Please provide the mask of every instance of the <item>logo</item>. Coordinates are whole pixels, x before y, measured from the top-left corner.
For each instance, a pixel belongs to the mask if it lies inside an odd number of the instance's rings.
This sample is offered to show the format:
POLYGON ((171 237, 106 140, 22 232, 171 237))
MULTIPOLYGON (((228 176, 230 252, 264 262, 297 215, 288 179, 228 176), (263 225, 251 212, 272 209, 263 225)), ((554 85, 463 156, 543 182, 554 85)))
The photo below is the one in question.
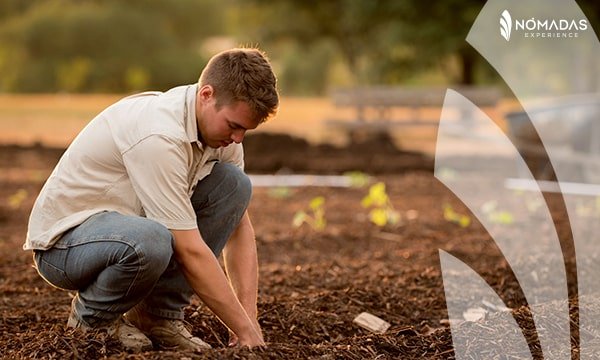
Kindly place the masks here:
POLYGON ((503 38, 507 41, 511 40, 510 39, 512 28, 512 20, 510 14, 507 10, 504 10, 501 15, 500 22, 500 33, 503 38))
POLYGON ((510 41, 512 33, 521 33, 523 38, 578 38, 580 32, 588 30, 589 26, 587 19, 537 19, 534 17, 527 19, 521 19, 515 18, 514 22, 509 11, 505 9, 501 14, 499 22, 500 24, 500 34, 506 41, 510 41))

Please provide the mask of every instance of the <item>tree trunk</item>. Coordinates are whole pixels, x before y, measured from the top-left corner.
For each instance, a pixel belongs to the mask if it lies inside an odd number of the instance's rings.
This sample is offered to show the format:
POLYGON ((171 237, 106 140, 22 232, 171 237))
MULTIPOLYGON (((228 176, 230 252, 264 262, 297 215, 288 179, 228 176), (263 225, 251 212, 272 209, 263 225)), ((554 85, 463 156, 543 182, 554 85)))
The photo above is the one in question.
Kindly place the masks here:
POLYGON ((475 71, 476 57, 477 55, 472 48, 468 47, 464 47, 459 52, 459 58, 460 56, 462 70, 460 83, 464 85, 473 85, 475 80, 475 71))

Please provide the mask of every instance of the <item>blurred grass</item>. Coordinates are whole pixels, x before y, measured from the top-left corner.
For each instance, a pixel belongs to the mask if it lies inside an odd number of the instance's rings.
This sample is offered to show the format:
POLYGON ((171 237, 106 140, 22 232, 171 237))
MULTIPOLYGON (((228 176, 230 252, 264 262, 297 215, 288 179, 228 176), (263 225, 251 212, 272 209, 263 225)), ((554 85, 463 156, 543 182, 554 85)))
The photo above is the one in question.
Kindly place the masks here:
POLYGON ((96 114, 121 97, 117 95, 74 95, 51 94, 47 95, 0 95, 0 144, 16 144, 27 145, 35 143, 40 143, 50 146, 65 147, 76 135, 96 114))
MULTIPOLYGON (((39 143, 49 146, 66 147, 82 128, 95 116, 105 108, 123 97, 122 95, 79 95, 49 94, 47 95, 0 95, 0 144, 16 144, 27 145, 39 143)), ((335 110, 326 98, 282 98, 280 110, 276 118, 260 126, 257 131, 278 132, 287 133, 305 138, 312 142, 318 142, 332 140, 325 136, 322 120, 335 113, 335 110)), ((338 138, 330 142, 340 142, 344 139, 338 138)))

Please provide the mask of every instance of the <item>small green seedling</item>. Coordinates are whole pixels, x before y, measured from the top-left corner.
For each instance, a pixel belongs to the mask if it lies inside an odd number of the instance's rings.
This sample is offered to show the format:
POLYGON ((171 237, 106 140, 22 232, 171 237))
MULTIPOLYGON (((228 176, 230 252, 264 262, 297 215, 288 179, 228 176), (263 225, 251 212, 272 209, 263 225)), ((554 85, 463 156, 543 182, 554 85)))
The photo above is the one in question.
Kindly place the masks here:
POLYGON ((394 208, 386 192, 385 185, 383 182, 378 182, 370 187, 368 195, 362 199, 361 203, 364 208, 372 208, 369 214, 369 219, 378 226, 382 227, 388 224, 394 225, 400 221, 401 216, 394 208))
POLYGON ((279 187, 270 188, 268 191, 268 196, 275 199, 282 199, 289 198, 292 194, 292 192, 290 188, 285 186, 277 186, 279 187))
POLYGON ((454 210, 449 204, 445 204, 444 207, 444 218, 445 220, 459 225, 460 227, 465 228, 469 226, 471 222, 471 220, 469 216, 457 213, 454 210))
POLYGON ((349 172, 345 172, 343 175, 349 178, 351 187, 360 188, 367 186, 370 181, 370 179, 368 175, 363 172, 357 171, 351 171, 349 172))
POLYGON ((292 223, 295 228, 300 227, 303 223, 307 223, 312 228, 317 231, 321 231, 325 229, 326 226, 325 211, 324 207, 325 203, 325 197, 319 196, 312 199, 309 204, 309 209, 308 213, 304 211, 298 211, 294 216, 292 223))
POLYGON ((535 213, 539 211, 545 204, 544 200, 536 196, 530 196, 531 194, 521 189, 514 189, 512 192, 515 196, 524 198, 525 206, 529 213, 535 213))
POLYGON ((442 167, 439 171, 436 171, 436 177, 443 180, 448 181, 454 181, 458 179, 459 175, 457 171, 451 168, 446 167, 442 167))
POLYGON ((15 193, 8 197, 8 204, 11 209, 18 209, 26 198, 27 198, 28 194, 27 190, 22 189, 20 189, 15 193))
POLYGON ((579 198, 576 203, 576 212, 577 216, 584 218, 595 217, 600 217, 600 196, 597 196, 594 201, 585 201, 579 198))
POLYGON ((526 201, 526 207, 529 213, 535 213, 542 208, 545 204, 544 200, 538 199, 532 199, 526 201))
POLYGON ((483 212, 487 217, 489 221, 496 224, 509 225, 514 223, 514 217, 512 213, 508 211, 500 210, 499 211, 497 201, 493 200, 487 202, 483 204, 481 208, 483 212))

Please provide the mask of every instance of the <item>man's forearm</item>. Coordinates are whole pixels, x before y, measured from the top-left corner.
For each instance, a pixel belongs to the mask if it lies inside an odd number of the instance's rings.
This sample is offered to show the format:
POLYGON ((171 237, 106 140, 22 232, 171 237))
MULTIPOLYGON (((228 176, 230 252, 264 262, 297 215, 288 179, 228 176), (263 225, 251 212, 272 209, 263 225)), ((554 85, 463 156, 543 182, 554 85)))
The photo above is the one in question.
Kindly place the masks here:
POLYGON ((196 293, 207 305, 232 331, 238 335, 241 345, 263 345, 262 334, 255 328, 254 321, 242 306, 233 291, 217 260, 202 239, 199 230, 172 230, 175 240, 175 254, 188 281, 196 293))
POLYGON ((247 213, 243 217, 238 227, 229 240, 224 250, 224 260, 227 273, 233 288, 239 300, 249 316, 256 318, 257 314, 256 304, 257 300, 258 276, 258 265, 256 245, 253 228, 247 213))

